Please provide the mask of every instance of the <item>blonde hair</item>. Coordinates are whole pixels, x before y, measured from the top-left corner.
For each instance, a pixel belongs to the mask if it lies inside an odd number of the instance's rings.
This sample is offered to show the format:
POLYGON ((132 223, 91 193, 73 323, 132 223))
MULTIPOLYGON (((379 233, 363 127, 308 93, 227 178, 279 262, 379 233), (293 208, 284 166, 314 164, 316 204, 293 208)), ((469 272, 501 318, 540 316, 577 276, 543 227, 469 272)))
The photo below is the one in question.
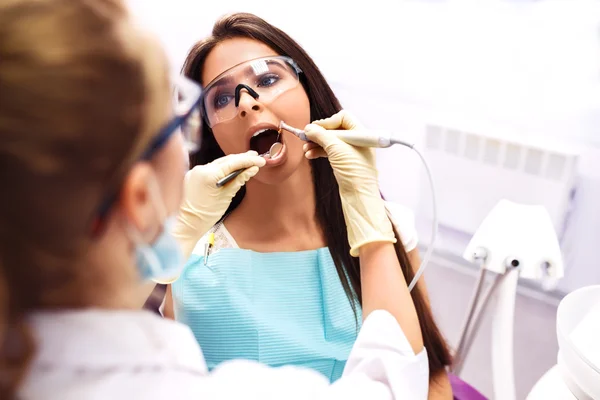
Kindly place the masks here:
POLYGON ((0 202, 0 399, 13 398, 35 352, 35 345, 26 323, 26 314, 35 309, 85 306, 85 289, 96 282, 102 272, 91 272, 78 263, 90 244, 90 223, 106 195, 117 190, 121 179, 163 123, 168 103, 168 78, 165 58, 161 48, 134 26, 122 1, 116 0, 3 0, 0 4, 0 185, 1 189, 0 202))

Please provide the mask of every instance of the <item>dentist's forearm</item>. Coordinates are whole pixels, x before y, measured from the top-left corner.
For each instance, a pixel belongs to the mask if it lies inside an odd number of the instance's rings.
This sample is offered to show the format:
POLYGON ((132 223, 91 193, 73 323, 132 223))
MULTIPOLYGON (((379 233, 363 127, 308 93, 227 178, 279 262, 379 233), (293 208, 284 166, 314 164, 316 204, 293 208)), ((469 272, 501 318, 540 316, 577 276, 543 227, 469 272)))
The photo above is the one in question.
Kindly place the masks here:
POLYGON ((384 242, 377 242, 361 246, 360 253, 361 282, 363 318, 367 317, 372 311, 381 309, 390 312, 396 319, 409 341, 416 354, 423 349, 423 340, 418 317, 394 248, 393 244, 384 242))

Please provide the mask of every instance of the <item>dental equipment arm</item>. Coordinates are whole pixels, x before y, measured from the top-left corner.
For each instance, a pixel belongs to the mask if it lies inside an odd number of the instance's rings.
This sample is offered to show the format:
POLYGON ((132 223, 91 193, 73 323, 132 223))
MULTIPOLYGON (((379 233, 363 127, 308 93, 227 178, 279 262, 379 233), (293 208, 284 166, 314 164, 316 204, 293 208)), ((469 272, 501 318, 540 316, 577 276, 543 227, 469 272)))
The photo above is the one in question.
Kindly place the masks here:
MULTIPOLYGON (((370 130, 360 127, 344 110, 329 119, 317 121, 310 125, 318 125, 335 117, 340 118, 336 125, 327 125, 322 127, 327 129, 327 126, 338 128, 342 126, 348 129, 333 129, 327 131, 346 143, 358 147, 367 147, 386 148, 395 144, 399 144, 409 148, 416 152, 425 168, 427 174, 431 192, 433 212, 432 223, 432 236, 426 252, 419 268, 409 285, 409 291, 412 291, 428 264, 432 255, 438 232, 437 202, 433 177, 428 165, 422 153, 412 144, 394 137, 389 131, 384 131, 370 130)), ((297 136, 302 140, 309 141, 306 131, 291 127, 282 121, 280 125, 281 128, 297 136)))

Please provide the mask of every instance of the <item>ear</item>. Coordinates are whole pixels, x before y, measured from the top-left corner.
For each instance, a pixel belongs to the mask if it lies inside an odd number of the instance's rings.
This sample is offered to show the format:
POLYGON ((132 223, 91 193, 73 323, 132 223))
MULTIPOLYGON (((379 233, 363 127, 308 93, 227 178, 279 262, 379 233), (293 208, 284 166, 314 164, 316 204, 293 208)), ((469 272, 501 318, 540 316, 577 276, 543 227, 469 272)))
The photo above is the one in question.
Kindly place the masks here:
POLYGON ((153 203, 152 192, 152 185, 156 185, 154 172, 149 163, 145 162, 139 162, 131 168, 123 183, 119 202, 122 213, 129 223, 133 224, 137 231, 144 235, 158 224, 156 220, 160 216, 157 216, 156 204, 153 203))

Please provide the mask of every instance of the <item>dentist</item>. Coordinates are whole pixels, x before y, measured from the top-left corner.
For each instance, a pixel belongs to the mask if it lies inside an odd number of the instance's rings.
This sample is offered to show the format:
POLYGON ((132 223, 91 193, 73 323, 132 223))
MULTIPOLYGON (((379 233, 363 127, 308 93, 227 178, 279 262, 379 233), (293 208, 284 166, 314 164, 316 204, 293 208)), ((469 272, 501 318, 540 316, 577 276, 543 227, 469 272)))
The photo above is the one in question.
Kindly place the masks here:
POLYGON ((339 183, 350 243, 360 256, 364 323, 341 378, 333 384, 316 372, 289 367, 273 369, 250 361, 231 361, 209 373, 200 350, 189 328, 138 308, 148 286, 143 283, 177 275, 193 242, 220 218, 234 195, 266 162, 254 153, 231 155, 187 173, 187 150, 197 150, 201 144, 198 138, 200 89, 182 77, 170 82, 166 58, 157 42, 134 24, 121 0, 7 0, 0 3, 0 184, 3 189, 0 198, 0 399, 8 399, 282 399, 426 399, 428 387, 428 364, 417 316, 391 243, 396 241, 379 194, 373 151, 348 146, 325 129, 351 129, 355 123, 343 112, 309 127, 307 134, 315 144, 306 148, 308 157, 328 156, 339 183), (216 189, 216 181, 241 167, 247 170, 221 189, 216 189), (178 95, 174 105, 171 94, 174 86, 178 95))

